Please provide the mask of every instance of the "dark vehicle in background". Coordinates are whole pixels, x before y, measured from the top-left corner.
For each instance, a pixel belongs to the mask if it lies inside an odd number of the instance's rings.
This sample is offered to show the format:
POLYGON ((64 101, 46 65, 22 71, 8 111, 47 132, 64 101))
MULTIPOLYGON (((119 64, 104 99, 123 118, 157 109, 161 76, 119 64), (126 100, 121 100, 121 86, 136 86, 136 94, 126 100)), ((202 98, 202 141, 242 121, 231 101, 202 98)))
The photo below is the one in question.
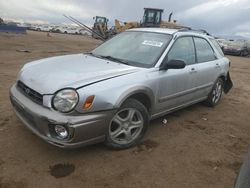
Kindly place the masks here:
POLYGON ((239 173, 236 179, 235 184, 235 188, 250 188, 250 150, 245 160, 242 165, 239 173))
POLYGON ((223 50, 224 54, 231 55, 246 56, 250 55, 250 42, 246 41, 227 41, 226 43, 224 42, 226 45, 223 46, 223 50))

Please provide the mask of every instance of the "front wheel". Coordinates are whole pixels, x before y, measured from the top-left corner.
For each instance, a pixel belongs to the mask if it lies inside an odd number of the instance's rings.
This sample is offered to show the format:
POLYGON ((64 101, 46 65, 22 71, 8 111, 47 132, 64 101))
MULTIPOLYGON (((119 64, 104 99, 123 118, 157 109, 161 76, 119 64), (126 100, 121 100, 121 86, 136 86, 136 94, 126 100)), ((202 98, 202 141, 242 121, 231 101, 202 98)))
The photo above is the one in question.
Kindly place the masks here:
POLYGON ((125 149, 133 146, 139 143, 146 131, 149 123, 149 117, 148 112, 144 105, 138 101, 134 99, 128 99, 121 107, 117 112, 112 119, 110 123, 108 132, 107 132, 105 144, 109 147, 113 148, 114 149, 125 149))
POLYGON ((215 83, 212 89, 212 90, 209 95, 206 101, 206 104, 209 106, 213 107, 217 105, 221 99, 223 90, 223 80, 220 78, 218 78, 215 83))

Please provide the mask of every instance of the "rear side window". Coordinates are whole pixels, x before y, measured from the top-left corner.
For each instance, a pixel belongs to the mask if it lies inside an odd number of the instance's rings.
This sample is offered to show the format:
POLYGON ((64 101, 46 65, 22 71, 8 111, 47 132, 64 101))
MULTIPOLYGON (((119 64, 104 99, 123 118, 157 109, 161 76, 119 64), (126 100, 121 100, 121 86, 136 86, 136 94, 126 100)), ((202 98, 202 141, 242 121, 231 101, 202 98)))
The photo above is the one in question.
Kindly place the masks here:
POLYGON ((201 38, 194 37, 195 46, 196 48, 197 58, 197 62, 200 63, 205 62, 212 61, 216 59, 214 53, 214 52, 211 46, 210 45, 205 39, 201 38))
POLYGON ((210 40, 213 44, 217 50, 220 54, 222 56, 224 56, 224 54, 220 46, 216 40, 211 38, 210 40))
POLYGON ((168 60, 183 60, 187 65, 196 63, 195 62, 195 52, 194 45, 192 37, 182 37, 178 39, 177 39, 175 43, 173 45, 171 49, 168 54, 168 60))

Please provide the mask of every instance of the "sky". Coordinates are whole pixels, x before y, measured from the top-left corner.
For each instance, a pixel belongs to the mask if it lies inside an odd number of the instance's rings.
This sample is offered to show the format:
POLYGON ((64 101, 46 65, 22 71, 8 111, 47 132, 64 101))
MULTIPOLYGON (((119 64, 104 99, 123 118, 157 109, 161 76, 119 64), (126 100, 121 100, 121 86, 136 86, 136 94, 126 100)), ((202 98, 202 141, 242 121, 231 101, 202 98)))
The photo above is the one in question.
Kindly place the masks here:
POLYGON ((0 0, 0 16, 4 19, 11 19, 22 22, 45 23, 53 23, 57 24, 62 23, 71 23, 62 14, 70 15, 78 19, 82 22, 88 25, 93 25, 93 17, 97 15, 109 18, 109 24, 110 26, 114 25, 114 18, 124 22, 137 21, 139 22, 142 18, 143 14, 143 8, 147 7, 154 8, 164 8, 163 19, 168 21, 168 15, 173 11, 173 19, 177 20, 178 23, 197 29, 204 29, 213 34, 213 35, 224 36, 242 36, 250 39, 250 0, 167 0, 38 0, 0 0))

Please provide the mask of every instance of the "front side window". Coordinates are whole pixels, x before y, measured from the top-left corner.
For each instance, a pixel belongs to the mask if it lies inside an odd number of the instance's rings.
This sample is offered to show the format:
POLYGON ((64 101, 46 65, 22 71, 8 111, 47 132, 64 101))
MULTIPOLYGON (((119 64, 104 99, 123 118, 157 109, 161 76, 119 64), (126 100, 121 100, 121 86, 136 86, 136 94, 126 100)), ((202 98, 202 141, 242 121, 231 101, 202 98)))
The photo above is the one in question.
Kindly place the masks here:
POLYGON ((171 35, 158 33, 148 32, 127 31, 115 36, 92 51, 93 55, 105 57, 110 56, 119 59, 127 61, 128 65, 143 67, 153 67, 156 62, 162 54, 172 37, 171 35))
POLYGON ((195 62, 195 52, 194 45, 192 37, 182 37, 178 39, 177 40, 173 45, 171 49, 168 54, 168 60, 181 60, 185 62, 187 64, 185 65, 194 64, 195 62))
POLYGON ((197 58, 197 62, 200 63, 205 62, 212 61, 216 59, 214 53, 213 49, 212 48, 208 42, 204 39, 202 38, 194 37, 195 46, 196 48, 197 58))

